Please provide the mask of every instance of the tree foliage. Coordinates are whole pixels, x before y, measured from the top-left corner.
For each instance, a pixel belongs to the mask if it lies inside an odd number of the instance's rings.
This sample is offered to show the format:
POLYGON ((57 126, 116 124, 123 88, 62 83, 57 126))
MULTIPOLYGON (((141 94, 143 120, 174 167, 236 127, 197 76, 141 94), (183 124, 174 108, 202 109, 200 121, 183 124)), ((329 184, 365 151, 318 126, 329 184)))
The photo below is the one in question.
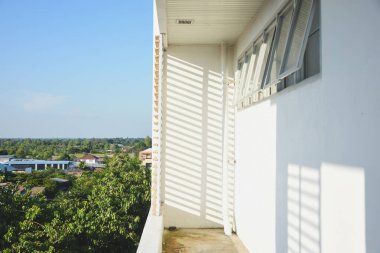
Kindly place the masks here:
POLYGON ((150 136, 146 136, 144 140, 144 143, 146 146, 148 148, 152 146, 152 140, 150 136))
POLYGON ((130 150, 133 152, 138 152, 148 146, 144 143, 149 140, 146 138, 102 138, 80 139, 0 139, 0 155, 8 155, 6 154, 15 155, 19 158, 30 158, 48 160, 55 158, 57 160, 71 160, 73 154, 93 153, 104 154, 110 152, 117 153, 123 150, 130 150))
POLYGON ((150 172, 140 168, 139 161, 126 155, 118 155, 109 160, 105 169, 99 172, 85 172, 81 177, 74 180, 71 188, 66 192, 60 192, 54 199, 49 201, 45 196, 31 197, 27 194, 23 195, 17 194, 12 187, 0 188, 0 231, 1 243, 0 249, 4 252, 135 252, 150 207, 150 172))

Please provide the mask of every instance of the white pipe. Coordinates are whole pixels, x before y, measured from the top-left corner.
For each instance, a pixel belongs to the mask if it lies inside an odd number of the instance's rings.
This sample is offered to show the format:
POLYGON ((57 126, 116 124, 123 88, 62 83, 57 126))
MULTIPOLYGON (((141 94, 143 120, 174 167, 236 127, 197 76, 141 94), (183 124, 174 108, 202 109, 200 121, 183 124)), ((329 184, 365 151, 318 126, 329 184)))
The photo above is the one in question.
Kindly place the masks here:
POLYGON ((228 185, 228 96, 227 73, 227 50, 226 45, 223 41, 221 44, 221 64, 223 95, 223 148, 222 146, 223 152, 223 163, 222 194, 222 210, 224 229, 224 233, 229 236, 232 234, 232 231, 229 219, 229 214, 228 210, 229 206, 228 185))

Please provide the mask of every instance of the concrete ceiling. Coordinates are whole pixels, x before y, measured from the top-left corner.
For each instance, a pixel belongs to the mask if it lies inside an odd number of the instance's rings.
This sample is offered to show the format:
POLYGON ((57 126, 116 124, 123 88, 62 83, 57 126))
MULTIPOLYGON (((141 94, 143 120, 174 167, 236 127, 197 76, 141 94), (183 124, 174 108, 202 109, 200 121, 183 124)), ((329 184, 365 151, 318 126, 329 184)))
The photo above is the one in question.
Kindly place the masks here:
POLYGON ((265 0, 166 0, 165 4, 166 28, 168 36, 168 44, 215 44, 223 42, 234 43, 250 21, 257 15, 264 4, 265 0), (192 25, 184 24, 177 24, 176 19, 189 19, 194 21, 192 25))

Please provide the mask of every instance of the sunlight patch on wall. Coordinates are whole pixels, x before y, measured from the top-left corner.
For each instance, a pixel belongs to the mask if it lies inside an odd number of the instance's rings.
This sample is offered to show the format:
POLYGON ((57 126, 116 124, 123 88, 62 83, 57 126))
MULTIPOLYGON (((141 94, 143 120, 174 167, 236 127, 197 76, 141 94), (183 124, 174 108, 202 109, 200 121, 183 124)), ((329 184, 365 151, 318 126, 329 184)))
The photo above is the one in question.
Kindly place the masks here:
POLYGON ((322 252, 338 252, 353 253, 355 252, 362 253, 366 252, 366 245, 365 226, 366 222, 365 213, 365 173, 363 168, 336 164, 324 163, 321 167, 321 183, 322 181, 321 203, 323 208, 321 213, 323 233, 323 237, 322 252))

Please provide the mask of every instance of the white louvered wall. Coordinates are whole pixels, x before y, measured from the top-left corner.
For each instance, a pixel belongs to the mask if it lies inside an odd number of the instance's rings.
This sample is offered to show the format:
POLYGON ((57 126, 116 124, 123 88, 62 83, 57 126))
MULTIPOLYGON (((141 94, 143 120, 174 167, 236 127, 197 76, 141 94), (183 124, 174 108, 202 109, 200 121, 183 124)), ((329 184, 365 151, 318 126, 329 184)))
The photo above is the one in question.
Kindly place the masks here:
POLYGON ((162 85, 163 63, 163 54, 162 39, 162 35, 157 35, 154 39, 154 69, 153 92, 153 111, 152 134, 152 174, 151 197, 151 207, 153 215, 161 215, 161 202, 160 198, 161 186, 161 162, 162 128, 162 85))

